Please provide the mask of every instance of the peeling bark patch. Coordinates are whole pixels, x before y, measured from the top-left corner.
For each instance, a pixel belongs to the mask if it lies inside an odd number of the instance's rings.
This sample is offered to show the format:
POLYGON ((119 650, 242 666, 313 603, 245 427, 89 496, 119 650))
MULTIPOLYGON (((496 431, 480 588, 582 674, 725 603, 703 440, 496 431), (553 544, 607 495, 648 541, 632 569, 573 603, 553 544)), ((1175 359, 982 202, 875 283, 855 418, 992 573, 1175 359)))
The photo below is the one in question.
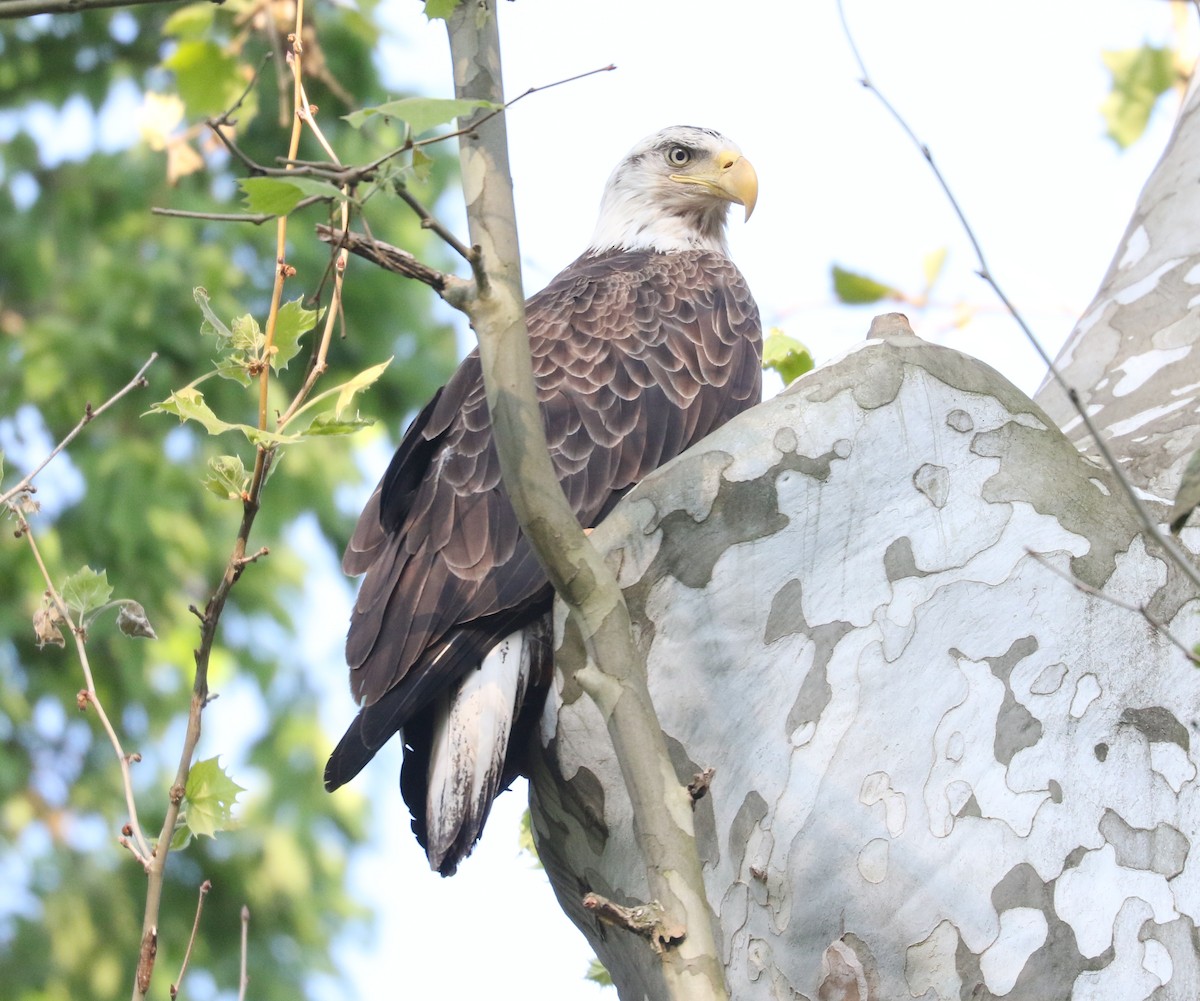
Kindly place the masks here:
POLYGON ((1091 483, 1099 477, 1106 483, 1112 478, 1109 473, 1091 468, 1080 460, 1077 451, 1058 431, 1040 431, 1011 421, 996 430, 975 435, 970 450, 981 456, 1002 459, 1002 467, 983 484, 982 498, 990 503, 1027 502, 1039 513, 1057 519, 1066 529, 1093 542, 1084 556, 1071 556, 1071 572, 1090 586, 1101 588, 1114 571, 1117 553, 1128 548, 1128 542, 1139 532, 1134 513, 1123 506, 1113 506, 1091 483), (1063 497, 1072 498, 1073 504, 1064 505, 1063 497))
POLYGON ((797 634, 808 634, 809 628, 804 616, 802 602, 802 584, 798 578, 793 578, 784 584, 773 598, 764 633, 763 641, 765 645, 769 645, 786 636, 797 634))
POLYGON ((1042 670, 1030 686, 1030 693, 1036 695, 1050 695, 1058 691, 1068 672, 1067 666, 1060 661, 1050 665, 1042 670))
POLYGON ((941 920, 925 939, 907 948, 905 955, 904 977, 912 998, 927 998, 929 991, 933 990, 933 1001, 950 1001, 961 997, 962 982, 952 961, 960 944, 958 929, 949 920, 941 920))
POLYGON ((1063 801, 1063 793, 1061 785, 1054 779, 1048 780, 1048 790, 1051 802, 1055 804, 1061 804, 1063 801))
POLYGON ((1057 913, 1055 907, 1055 882, 1042 881, 1031 864, 1021 863, 1012 868, 993 889, 991 898, 1003 930, 1005 913, 1016 911, 1015 920, 1008 922, 1011 931, 1007 944, 1009 951, 1029 942, 1029 934, 1038 930, 1029 919, 1032 912, 1040 913, 1045 925, 1045 933, 1040 945, 1031 951, 1014 979, 1010 968, 999 983, 987 960, 988 950, 976 955, 960 940, 955 961, 964 987, 961 996, 976 1001, 993 1001, 1001 997, 1023 1001, 1060 1001, 1073 997, 1073 985, 1080 973, 1101 969, 1113 961, 1113 947, 1091 958, 1085 957, 1080 951, 1074 930, 1057 913), (993 973, 990 981, 986 973, 993 973))
POLYGON ((915 487, 928 498, 935 508, 942 509, 945 505, 949 495, 949 472, 945 467, 929 463, 925 463, 920 466, 913 475, 913 482, 915 487))
POLYGON ((1189 847, 1187 839, 1179 830, 1162 822, 1151 829, 1135 828, 1128 824, 1114 811, 1110 809, 1105 811, 1099 825, 1100 832, 1115 850, 1117 864, 1125 868, 1152 871, 1171 879, 1183 871, 1187 858, 1189 847))
POLYGON ((805 676, 785 723, 786 733, 795 746, 800 744, 796 731, 808 724, 815 725, 832 699, 833 691, 827 677, 829 663, 839 642, 854 627, 848 622, 833 622, 814 627, 808 627, 808 634, 815 647, 812 664, 805 676))
POLYGON ((1173 921, 1158 924, 1152 919, 1146 920, 1138 930, 1138 940, 1145 943, 1144 966, 1159 978, 1162 985, 1150 995, 1148 1001, 1172 1001, 1183 996, 1183 992, 1191 985, 1191 994, 1196 995, 1196 985, 1200 985, 1200 962, 1197 958, 1196 942, 1200 940, 1195 923, 1186 915, 1181 915, 1173 921))
POLYGON ((1130 725, 1142 732, 1150 743, 1163 742, 1177 744, 1186 754, 1190 747, 1190 736, 1186 728, 1171 712, 1164 708, 1154 706, 1137 709, 1126 708, 1121 715, 1121 723, 1130 725))
POLYGON ((779 511, 776 478, 784 472, 793 471, 823 481, 829 477, 831 464, 836 455, 830 453, 816 458, 787 453, 763 475, 750 480, 734 481, 721 478, 716 497, 706 518, 699 523, 687 513, 677 510, 669 512, 658 524, 663 534, 662 544, 642 582, 655 581, 668 573, 688 587, 702 589, 711 583, 714 565, 727 550, 737 545, 776 534, 789 524, 789 518, 779 511))
POLYGON ((728 849, 733 865, 733 872, 742 873, 747 847, 754 829, 767 815, 767 803, 757 791, 751 791, 746 796, 738 810, 730 826, 728 849))
POLYGON ((608 827, 604 812, 605 806, 605 794, 602 784, 593 772, 585 768, 580 768, 573 777, 564 783, 564 792, 561 804, 567 814, 576 820, 579 829, 586 834, 591 849, 598 855, 603 852, 608 838, 608 827))
POLYGON ((1008 766, 1018 751, 1035 745, 1041 738, 1043 731, 1042 723, 1023 705, 1016 701, 1011 685, 1011 674, 1016 664, 1037 652, 1038 646, 1035 637, 1027 636, 1014 641, 1007 652, 1001 657, 985 658, 994 676, 1004 684, 1004 693, 995 728, 994 753, 998 762, 1008 766))
POLYGON ((1106 761, 1109 750, 1109 744, 1101 742, 1095 745, 1093 749, 1094 755, 1098 761, 1102 762, 1106 761))
POLYGON ((957 811, 953 814, 956 820, 969 817, 982 819, 982 812, 975 794, 971 793, 962 804, 957 811))
POLYGON ((957 408, 952 410, 948 413, 946 422, 949 427, 961 433, 966 433, 974 430, 975 425, 972 417, 967 411, 957 408))
POLYGON ((911 540, 908 536, 902 536, 895 539, 887 548, 884 555, 884 567, 887 578, 890 583, 894 583, 905 578, 930 576, 930 572, 919 569, 916 565, 911 540))

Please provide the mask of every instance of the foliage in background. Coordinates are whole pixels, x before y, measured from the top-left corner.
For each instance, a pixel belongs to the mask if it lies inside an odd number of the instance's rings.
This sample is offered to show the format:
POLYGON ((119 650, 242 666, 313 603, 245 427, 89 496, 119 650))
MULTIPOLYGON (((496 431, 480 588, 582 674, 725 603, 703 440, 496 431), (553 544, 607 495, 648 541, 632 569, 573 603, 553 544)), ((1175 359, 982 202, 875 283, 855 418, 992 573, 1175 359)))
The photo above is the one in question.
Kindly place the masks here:
MULTIPOLYGON (((146 410, 210 368, 218 349, 202 328, 191 289, 205 287, 217 316, 263 315, 275 269, 271 228, 152 216, 150 206, 237 213, 241 168, 198 122, 230 105, 264 67, 237 115, 236 142, 255 160, 269 165, 287 146, 279 119, 278 57, 280 5, 229 0, 223 6, 149 7, 5 22, 0 30, 0 304, 0 445, 7 453, 7 481, 19 475, 84 414, 122 385, 157 350, 148 389, 129 396, 97 422, 38 480, 43 508, 32 525, 57 581, 85 564, 104 571, 119 595, 140 601, 160 638, 134 644, 102 618, 88 640, 98 689, 128 749, 143 754, 133 773, 145 825, 161 824, 190 690, 197 623, 187 606, 204 602, 224 568, 242 508, 201 485, 207 461, 231 449, 230 443, 146 410), (65 124, 74 130, 64 159, 38 139, 65 124), (108 134, 135 135, 138 119, 146 141, 114 147, 108 134)), ((312 972, 331 969, 330 943, 359 912, 343 891, 345 853, 364 833, 365 806, 349 797, 327 798, 318 781, 327 747, 315 721, 319 696, 293 640, 306 581, 304 556, 289 545, 289 532, 305 515, 340 552, 353 516, 335 503, 340 490, 363 480, 349 440, 338 436, 290 450, 274 470, 251 541, 272 554, 247 570, 232 595, 214 660, 213 689, 227 694, 207 709, 200 758, 218 755, 239 786, 235 831, 193 840, 168 866, 154 994, 163 997, 178 970, 202 879, 213 882, 186 982, 185 995, 200 999, 237 985, 241 905, 251 908, 249 965, 256 999, 303 997, 312 972), (243 738, 238 748, 214 742, 233 733, 243 738)), ((0 545, 0 866, 6 885, 0 907, 0 982, 11 1001, 119 997, 131 984, 145 894, 145 875, 115 841, 125 817, 117 764, 93 717, 75 709, 81 678, 71 649, 36 649, 32 623, 44 590, 26 547, 6 530, 0 545)), ((326 387, 396 355, 368 404, 390 432, 445 379, 455 355, 453 334, 430 315, 429 296, 378 270, 354 261, 345 288, 345 338, 334 343, 326 387)), ((355 131, 337 116, 386 97, 370 58, 377 35, 363 12, 320 6, 320 43, 307 47, 305 71, 323 128, 345 162, 366 162, 386 148, 387 129, 355 131)), ((329 254, 310 234, 323 213, 315 208, 292 219, 288 299, 318 291, 329 254)), ((372 232, 438 262, 442 253, 407 210, 378 198, 369 207, 372 232)), ((205 400, 223 417, 254 423, 244 389, 219 378, 205 384, 205 400)), ((232 788, 201 770, 193 792, 215 822, 232 800, 232 788)), ((451 169, 446 157, 425 157, 422 199, 434 202, 451 169)))

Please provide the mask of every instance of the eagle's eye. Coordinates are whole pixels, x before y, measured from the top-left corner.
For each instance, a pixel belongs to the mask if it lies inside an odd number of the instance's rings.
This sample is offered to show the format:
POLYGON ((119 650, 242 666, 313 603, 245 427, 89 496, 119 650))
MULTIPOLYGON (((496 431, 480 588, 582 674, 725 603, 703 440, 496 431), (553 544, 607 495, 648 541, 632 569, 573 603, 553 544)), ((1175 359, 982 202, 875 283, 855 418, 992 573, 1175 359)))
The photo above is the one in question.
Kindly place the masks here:
POLYGON ((680 146, 673 146, 668 151, 666 157, 670 164, 677 167, 681 167, 689 163, 692 157, 692 152, 687 148, 680 146))

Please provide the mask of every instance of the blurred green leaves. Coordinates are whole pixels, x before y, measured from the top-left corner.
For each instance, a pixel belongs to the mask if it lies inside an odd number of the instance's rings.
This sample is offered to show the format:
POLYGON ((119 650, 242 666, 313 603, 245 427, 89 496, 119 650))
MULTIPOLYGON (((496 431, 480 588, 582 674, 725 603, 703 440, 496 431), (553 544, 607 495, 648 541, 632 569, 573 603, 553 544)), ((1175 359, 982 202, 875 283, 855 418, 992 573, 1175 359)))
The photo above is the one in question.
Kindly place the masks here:
MULTIPOLYGON (((339 188, 310 178, 291 179, 287 299, 277 317, 273 352, 265 349, 267 307, 277 267, 273 234, 268 229, 151 215, 151 206, 219 214, 239 211, 241 168, 200 119, 226 109, 259 72, 229 134, 248 157, 267 165, 286 150, 287 129, 258 109, 275 105, 283 59, 262 60, 273 42, 241 0, 220 5, 150 6, 1 24, 0 96, 18 131, 0 147, 0 439, 6 452, 1 488, 15 482, 93 404, 106 400, 156 351, 147 389, 116 403, 38 478, 43 513, 29 518, 51 573, 84 617, 115 609, 118 628, 91 628, 87 643, 97 691, 127 750, 142 757, 132 771, 143 826, 158 829, 178 761, 181 726, 190 698, 197 623, 188 606, 202 606, 226 568, 249 477, 245 426, 257 423, 257 366, 272 368, 269 414, 275 420, 308 373, 316 324, 327 301, 328 250, 310 235, 326 208, 296 206, 313 193, 337 201, 339 188), (41 102, 55 110, 78 94, 96 109, 131 83, 142 95, 148 143, 49 165, 21 118, 41 102), (210 436, 203 420, 175 421, 143 413, 214 371, 195 405, 196 417, 234 427, 236 437, 210 436), (20 200, 9 182, 19 174, 31 182, 20 200), (83 72, 76 57, 84 48, 98 55, 83 72), (151 633, 156 643, 130 643, 127 636, 151 633)), ((367 490, 354 439, 342 436, 378 416, 393 435, 446 377, 456 357, 453 331, 433 317, 428 292, 354 260, 346 273, 344 310, 313 405, 290 421, 283 434, 310 438, 275 465, 252 536, 271 556, 246 569, 231 596, 212 671, 217 698, 206 711, 203 758, 220 753, 225 772, 189 780, 185 832, 210 834, 168 859, 154 992, 163 997, 189 935, 198 883, 213 880, 189 976, 188 996, 203 999, 201 969, 219 989, 237 984, 239 909, 252 909, 249 964, 258 1001, 307 997, 313 971, 335 971, 329 944, 364 915, 342 885, 349 852, 366 831, 367 804, 357 796, 327 797, 319 781, 330 738, 317 724, 317 709, 329 684, 344 685, 341 663, 313 665, 295 635, 310 603, 306 556, 291 543, 296 523, 312 523, 332 550, 342 549, 357 511, 338 497, 367 490), (225 826, 236 793, 239 824, 225 826)), ((6 532, 0 548, 0 857, 9 881, 0 899, 0 981, 6 1001, 57 1001, 118 996, 129 989, 145 898, 145 873, 115 842, 126 817, 117 762, 93 715, 75 711, 83 674, 43 596, 45 585, 26 545, 6 532)), ((327 137, 346 163, 369 163, 385 150, 338 117, 387 93, 374 71, 375 29, 364 13, 329 5, 315 9, 325 66, 305 81, 327 137)), ((368 204, 372 232, 445 268, 449 259, 408 211, 382 195, 368 204)), ((419 195, 432 204, 454 170, 450 154, 427 147, 419 195)), ((311 143, 299 155, 321 158, 311 143)))
POLYGON ((1123 150, 1139 139, 1144 132, 1152 112, 1160 97, 1183 79, 1177 65, 1177 54, 1173 49, 1145 44, 1137 48, 1102 52, 1102 60, 1110 73, 1112 81, 1110 93, 1100 108, 1107 126, 1107 135, 1123 150))

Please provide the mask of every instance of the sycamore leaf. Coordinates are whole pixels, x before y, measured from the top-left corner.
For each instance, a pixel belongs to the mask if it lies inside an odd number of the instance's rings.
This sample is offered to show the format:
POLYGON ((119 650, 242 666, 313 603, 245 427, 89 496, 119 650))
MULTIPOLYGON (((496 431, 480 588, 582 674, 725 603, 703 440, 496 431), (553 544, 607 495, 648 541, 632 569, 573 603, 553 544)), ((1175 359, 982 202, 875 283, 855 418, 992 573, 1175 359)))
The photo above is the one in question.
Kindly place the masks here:
POLYGON ((439 19, 448 20, 458 5, 459 0, 426 0, 425 7, 425 11, 426 17, 430 20, 439 19))
POLYGON ((426 154, 420 147, 412 149, 411 166, 412 178, 417 182, 423 184, 428 182, 430 177, 433 163, 433 158, 426 154))
POLYGON ((244 424, 236 424, 223 421, 203 402, 203 394, 193 387, 187 387, 172 393, 167 400, 152 405, 150 412, 176 415, 183 422, 192 420, 202 425, 209 434, 215 435, 230 431, 240 431, 252 444, 261 445, 292 443, 300 440, 298 435, 287 435, 266 431, 244 424))
POLYGON ((611 975, 607 969, 598 958, 593 958, 589 964, 588 970, 585 975, 585 979, 602 986, 613 986, 611 975))
POLYGON ((215 362, 215 373, 220 377, 234 381, 246 387, 250 386, 255 380, 249 371, 249 362, 244 354, 240 352, 233 352, 215 362))
POLYGON ((313 196, 334 200, 346 198, 341 189, 330 182, 313 178, 250 177, 239 179, 238 183, 243 192, 245 205, 250 212, 279 216, 288 215, 302 199, 313 196))
MULTIPOLYGON (((186 105, 190 118, 202 118, 219 114, 233 105, 244 92, 252 71, 249 66, 243 66, 237 57, 210 40, 190 39, 181 42, 172 54, 163 61, 163 65, 175 73, 178 92, 186 105)), ((251 90, 239 109, 238 120, 244 124, 249 122, 256 110, 256 96, 251 90)))
POLYGON ((375 107, 364 108, 342 117, 353 127, 359 128, 374 116, 399 119, 407 123, 414 135, 427 131, 438 125, 446 124, 459 117, 465 117, 482 108, 496 110, 503 106, 483 100, 447 99, 439 98, 414 98, 398 99, 375 107))
POLYGON ((271 358, 271 366, 277 372, 286 368, 288 363, 299 351, 300 338, 317 323, 323 311, 305 309, 301 304, 301 297, 283 304, 277 314, 273 345, 275 350, 271 358))
POLYGON ((251 478, 240 457, 226 455, 208 459, 209 473, 202 482, 207 489, 223 499, 241 500, 247 491, 251 478))
POLYGON ((318 415, 302 433, 304 437, 329 436, 351 434, 370 426, 375 423, 373 419, 362 417, 356 414, 353 418, 342 420, 330 415, 318 415))
POLYGON ((232 339, 232 333, 229 329, 216 315, 212 309, 207 291, 202 287, 194 287, 193 292, 193 297, 205 317, 201 325, 201 334, 217 336, 218 340, 227 339, 232 339))
POLYGON ((1193 511, 1200 503, 1200 448, 1190 458, 1183 472, 1180 485, 1173 505, 1168 515, 1170 530, 1177 534, 1181 531, 1193 511))
POLYGON ((814 367, 814 362, 810 353, 802 343, 786 335, 777 328, 772 328, 764 340, 762 364, 763 368, 776 371, 787 385, 814 367))
POLYGON ((832 276, 835 295, 839 301, 846 304, 855 305, 874 303, 887 298, 901 298, 900 293, 893 288, 864 275, 846 270, 836 265, 832 265, 832 276))
POLYGON ((1127 148, 1140 138, 1145 129, 1152 111, 1160 96, 1172 87, 1179 79, 1175 64, 1175 55, 1172 49, 1143 45, 1135 49, 1102 52, 1102 58, 1112 77, 1111 92, 1100 107, 1108 128, 1107 135, 1122 149, 1127 148))
POLYGON ((340 418, 357 393, 373 384, 383 373, 393 360, 391 356, 387 361, 371 367, 361 372, 337 388, 338 396, 334 411, 335 418, 340 418))
POLYGON ((187 829, 196 836, 205 835, 214 838, 216 833, 229 827, 232 822, 232 808, 239 792, 244 791, 242 787, 233 782, 220 766, 217 757, 194 763, 190 770, 185 788, 187 829))
POLYGON ((125 600, 122 604, 117 617, 117 626, 124 635, 134 638, 142 638, 157 639, 156 634, 141 604, 132 600, 125 600))
POLYGON ((107 582, 106 571, 97 572, 85 566, 67 578, 60 590, 64 602, 70 611, 74 613, 76 620, 81 621, 87 614, 108 602, 113 587, 107 582))
POLYGON ((172 835, 170 843, 170 851, 174 852, 184 850, 192 839, 192 833, 188 827, 186 821, 186 811, 184 811, 172 835))
POLYGON ((265 337, 257 321, 252 314, 245 314, 234 319, 232 323, 231 348, 238 351, 249 351, 255 355, 260 351, 265 341, 265 337))

